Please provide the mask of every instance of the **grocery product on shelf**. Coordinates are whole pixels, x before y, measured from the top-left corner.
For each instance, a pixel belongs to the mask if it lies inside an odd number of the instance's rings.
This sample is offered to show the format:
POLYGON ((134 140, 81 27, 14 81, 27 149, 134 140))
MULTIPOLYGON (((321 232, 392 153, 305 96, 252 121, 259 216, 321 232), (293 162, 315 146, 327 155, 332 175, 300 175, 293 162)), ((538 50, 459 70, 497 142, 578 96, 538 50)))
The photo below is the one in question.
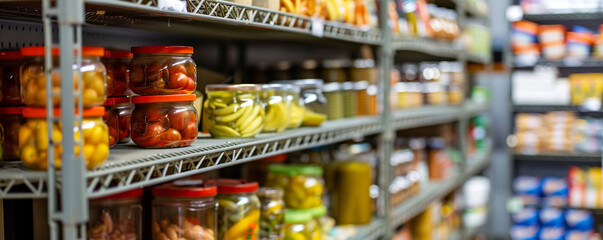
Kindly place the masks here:
POLYGON ((131 120, 131 138, 136 145, 146 148, 159 148, 182 147, 191 145, 196 139, 198 134, 197 130, 196 111, 191 104, 195 101, 195 95, 191 94, 185 94, 181 95, 170 95, 138 96, 131 98, 135 106, 132 111, 131 120))
MULTIPOLYGON (((45 107, 47 103, 46 80, 46 76, 44 66, 44 47, 22 47, 21 53, 25 59, 20 71, 20 78, 21 96, 23 99, 23 103, 31 107, 45 107)), ((81 72, 83 86, 82 89, 83 107, 90 107, 102 105, 106 99, 106 70, 99 58, 105 55, 103 47, 86 47, 85 45, 82 49, 82 59, 81 72)), ((61 78, 58 67, 59 48, 54 47, 50 51, 54 59, 53 63, 55 64, 51 72, 52 76, 52 92, 47 94, 52 94, 52 106, 59 107, 61 98, 61 78)), ((78 90, 78 75, 73 75, 74 90, 78 90)), ((74 103, 78 104, 78 98, 74 103)))
MULTIPOLYGON (((46 119, 47 117, 45 108, 24 108, 23 115, 25 119, 25 123, 19 130, 19 137, 20 159, 25 165, 34 170, 45 170, 49 167, 47 157, 50 138, 53 142, 54 146, 54 163, 57 169, 61 167, 62 145, 62 137, 61 126, 66 126, 59 122, 55 122, 52 126, 48 126, 46 119), (48 128, 53 127, 53 132, 52 136, 48 136, 48 128)), ((74 132, 74 140, 79 141, 81 136, 80 131, 83 131, 83 135, 82 150, 79 146, 75 146, 74 151, 76 156, 83 154, 87 169, 92 169, 101 164, 105 161, 109 154, 109 139, 108 126, 101 120, 104 113, 104 107, 96 107, 87 109, 82 112, 83 120, 81 124, 82 130, 77 127, 77 122, 75 123, 74 132)), ((58 117, 62 114, 60 109, 54 109, 53 113, 54 117, 58 117)))
POLYGON ((134 104, 131 103, 131 98, 128 98, 129 101, 114 105, 114 111, 116 111, 118 120, 119 130, 119 138, 118 143, 124 143, 131 141, 131 120, 132 112, 134 108, 134 104))
POLYGON ((23 101, 21 96, 20 81, 20 67, 23 63, 23 57, 19 51, 2 51, 0 54, 0 73, 2 74, 0 77, 0 101, 3 105, 14 106, 22 105, 23 101))
POLYGON ((106 50, 102 61, 106 68, 107 72, 107 97, 116 97, 130 95, 128 90, 129 76, 129 65, 133 58, 133 54, 128 51, 106 50))
POLYGON ((367 224, 371 221, 373 214, 373 210, 370 193, 371 181, 371 166, 367 163, 355 161, 348 161, 337 164, 335 174, 335 185, 332 191, 333 198, 331 207, 336 208, 334 216, 335 220, 338 225, 356 224, 358 225, 367 224))
POLYGON ((218 186, 218 195, 217 199, 218 205, 218 240, 243 239, 259 239, 259 234, 261 205, 256 193, 258 189, 258 184, 254 182, 250 183, 233 179, 209 179, 206 184, 218 186))
POLYGON ((109 146, 111 147, 115 145, 121 138, 123 132, 129 132, 129 123, 122 126, 126 128, 125 130, 121 130, 122 125, 119 118, 117 106, 129 103, 129 98, 125 97, 117 97, 115 98, 108 98, 105 102, 105 113, 103 117, 104 122, 106 123, 109 128, 109 146))
POLYGON ((264 109, 260 103, 259 94, 261 90, 260 85, 247 84, 233 85, 224 85, 218 84, 216 85, 206 85, 206 91, 208 98, 204 104, 204 123, 212 137, 223 138, 253 137, 263 130, 265 114, 264 109))
POLYGON ((603 97, 603 74, 599 73, 578 73, 569 75, 570 90, 571 102, 572 105, 591 104, 593 103, 598 104, 600 103, 603 97))
POLYGON ((310 165, 271 165, 268 170, 267 181, 267 186, 282 189, 284 190, 284 199, 287 208, 300 209, 305 209, 318 207, 322 205, 322 197, 324 186, 324 180, 322 179, 323 169, 319 167, 310 165))
POLYGON ((322 78, 326 83, 337 82, 342 83, 347 81, 348 77, 346 69, 350 67, 350 61, 343 59, 334 59, 328 60, 323 61, 323 65, 322 78))
POLYGON ((262 86, 261 99, 264 106, 265 116, 265 120, 263 132, 282 132, 288 127, 290 119, 292 106, 291 101, 288 96, 287 90, 291 88, 297 88, 299 93, 299 88, 288 84, 263 84, 262 86))
POLYGON ((312 219, 312 215, 310 212, 301 210, 295 210, 287 209, 285 216, 285 239, 306 240, 311 240, 316 239, 311 237, 310 232, 308 224, 312 219))
POLYGON ((435 137, 429 139, 427 145, 428 149, 427 154, 427 160, 429 172, 429 180, 442 180, 446 179, 451 176, 453 163, 451 158, 445 150, 445 142, 443 138, 435 137))
POLYGON ((132 47, 131 51, 134 55, 130 64, 129 81, 130 90, 135 93, 141 95, 191 94, 196 88, 197 81, 196 70, 196 66, 191 57, 193 53, 193 48, 186 46, 149 46, 147 47, 132 47))
POLYGON ((327 120, 336 120, 340 119, 344 117, 344 107, 345 103, 342 91, 342 87, 341 83, 335 82, 331 82, 333 83, 328 83, 324 85, 323 90, 324 94, 327 99, 327 120))
POLYGON ((600 193, 603 192, 603 188, 600 183, 602 178, 601 169, 600 167, 586 168, 570 167, 568 171, 568 204, 573 207, 599 208, 603 207, 603 200, 599 197, 592 197, 595 196, 600 196, 600 193))
POLYGON ((1 160, 17 160, 20 158, 19 147, 19 132, 21 127, 24 123, 24 119, 22 114, 23 110, 23 107, 0 107, 0 126, 3 130, 3 143, 1 148, 3 152, 1 160))
POLYGON ((261 204, 259 239, 263 240, 274 239, 283 239, 284 235, 285 204, 283 198, 283 190, 274 188, 260 188, 257 194, 261 204))
POLYGON ((298 128, 302 124, 305 114, 306 109, 303 101, 300 97, 300 90, 295 87, 285 90, 286 96, 290 103, 290 109, 289 122, 287 128, 290 129, 298 128))
POLYGON ((516 131, 515 135, 517 139, 517 143, 515 146, 516 151, 526 153, 534 153, 552 151, 570 152, 573 151, 573 139, 572 130, 576 121, 576 117, 573 112, 550 112, 543 115, 539 114, 520 113, 516 115, 516 131))
POLYGON ((565 47, 565 34, 566 30, 563 25, 540 25, 539 28, 539 40, 542 46, 542 52, 543 56, 547 59, 561 59, 566 54, 565 47))
POLYGON ((358 59, 354 60, 352 65, 349 71, 349 80, 355 82, 367 81, 370 84, 377 84, 377 70, 375 66, 375 61, 369 58, 367 59, 358 59))
POLYGON ((100 198, 90 199, 90 220, 87 227, 87 239, 93 240, 102 239, 142 239, 142 189, 136 189, 100 198))
POLYGON ((487 222, 488 207, 491 191, 491 183, 489 178, 481 176, 474 176, 466 181, 462 188, 464 209, 462 214, 463 226, 467 228, 475 228, 483 226, 487 222))
POLYGON ((300 87, 301 91, 300 97, 303 99, 304 105, 306 108, 302 122, 302 126, 320 126, 327 118, 327 100, 323 92, 323 80, 319 79, 299 79, 301 80, 296 80, 276 81, 282 83, 289 83, 300 87))
POLYGON ((153 240, 181 239, 190 240, 196 239, 211 240, 216 239, 217 233, 217 225, 216 201, 217 187, 201 184, 188 184, 190 183, 180 184, 176 182, 166 184, 153 188, 153 194, 155 197, 153 201, 152 222, 153 240))

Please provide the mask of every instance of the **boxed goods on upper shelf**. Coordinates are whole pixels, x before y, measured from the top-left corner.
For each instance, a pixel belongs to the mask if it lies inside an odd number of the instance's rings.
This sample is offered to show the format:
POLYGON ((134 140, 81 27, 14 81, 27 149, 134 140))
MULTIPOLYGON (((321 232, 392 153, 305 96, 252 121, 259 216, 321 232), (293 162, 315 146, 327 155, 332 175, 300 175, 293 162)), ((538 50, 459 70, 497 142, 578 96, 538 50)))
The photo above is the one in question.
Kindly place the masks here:
POLYGON ((402 35, 412 36, 427 37, 452 41, 459 37, 460 31, 456 10, 437 7, 435 4, 428 4, 423 0, 399 0, 389 6, 389 15, 390 21, 394 24, 390 24, 394 33, 402 35))
POLYGON ((524 12, 529 14, 560 13, 580 13, 595 12, 600 9, 602 1, 600 0, 521 0, 520 4, 524 12))

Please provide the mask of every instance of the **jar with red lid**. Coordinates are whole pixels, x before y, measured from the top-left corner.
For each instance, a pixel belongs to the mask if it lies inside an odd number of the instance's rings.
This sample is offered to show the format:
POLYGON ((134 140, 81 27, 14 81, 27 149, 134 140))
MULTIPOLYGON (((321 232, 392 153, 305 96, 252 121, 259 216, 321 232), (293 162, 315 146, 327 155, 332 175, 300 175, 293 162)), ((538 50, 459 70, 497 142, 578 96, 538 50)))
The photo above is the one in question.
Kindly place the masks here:
MULTIPOLYGON (((119 105, 128 104, 130 101, 128 97, 115 97, 113 98, 108 98, 105 102, 105 114, 103 117, 104 122, 106 123, 109 128, 109 147, 113 146, 117 143, 120 138, 121 130, 118 113, 117 106, 119 105)), ((123 127, 127 127, 127 125, 123 127)))
POLYGON ((138 96, 131 99, 135 106, 132 112, 131 121, 132 129, 131 136, 133 141, 139 146, 147 148, 159 148, 182 147, 191 145, 196 139, 198 132, 196 119, 197 115, 193 103, 196 98, 194 94, 183 94, 181 95, 172 95, 138 96))
POLYGON ((217 198, 218 206, 218 240, 245 239, 259 239, 260 201, 256 194, 258 190, 258 183, 254 182, 248 183, 242 180, 226 179, 209 179, 206 184, 218 186, 218 194, 217 198))
POLYGON ((215 197, 218 189, 214 186, 210 186, 169 183, 153 188, 153 194, 155 197, 152 204, 152 230, 153 240, 169 240, 174 239, 197 240, 216 240, 216 202, 215 197))
POLYGON ((17 106, 22 104, 22 100, 20 90, 20 75, 19 70, 23 62, 23 57, 19 51, 5 51, 0 53, 0 68, 1 77, 0 86, 1 90, 0 95, 1 103, 4 105, 13 106, 17 106))
POLYGON ((89 211, 90 220, 87 225, 87 239, 92 240, 108 240, 119 239, 138 240, 142 239, 142 189, 136 189, 96 199, 90 199, 90 213, 89 211))
POLYGON ((129 85, 132 92, 141 95, 157 95, 180 94, 191 94, 196 88, 196 66, 191 57, 193 53, 193 47, 187 46, 147 46, 145 47, 132 47, 131 51, 134 55, 130 66, 129 85))
MULTIPOLYGON (((61 143, 63 138, 61 130, 61 126, 65 126, 62 122, 58 121, 51 126, 47 125, 45 108, 31 108, 27 107, 23 109, 23 116, 25 119, 25 123, 19 130, 19 139, 20 159, 28 167, 35 170, 44 170, 48 168, 47 160, 48 156, 49 138, 54 142, 54 163, 57 168, 61 168, 61 160, 63 148, 61 143), (48 128, 52 126, 52 136, 48 136, 48 128)), ((96 107, 83 110, 83 121, 81 125, 83 132, 83 150, 78 146, 73 147, 76 155, 82 154, 86 162, 87 169, 92 169, 105 161, 109 154, 109 138, 107 125, 103 122, 102 118, 104 111, 104 107, 96 107)), ((80 130, 76 121, 74 125, 74 141, 80 141, 80 130)), ((53 112, 54 117, 58 118, 61 114, 61 110, 57 108, 53 112)))
POLYGON ((3 157, 4 160, 19 160, 19 130, 24 122, 22 114, 23 110, 23 107, 0 107, 0 125, 4 130, 3 136, 4 142, 3 140, 2 148, 4 152, 3 157))
POLYGON ((119 138, 118 143, 128 143, 131 139, 131 116, 134 106, 131 102, 131 98, 128 98, 128 101, 123 103, 117 104, 114 107, 117 114, 118 123, 119 127, 119 138))
POLYGON ((107 97, 113 97, 126 96, 128 95, 129 65, 133 58, 133 54, 128 51, 124 51, 106 50, 104 57, 102 61, 106 68, 107 74, 107 97))
MULTIPOLYGON (((25 47, 20 50, 24 58, 24 62, 20 70, 21 95, 23 99, 23 103, 31 107, 45 107, 47 98, 46 87, 46 78, 44 68, 44 47, 25 47)), ((83 84, 82 92, 83 106, 85 107, 102 106, 106 98, 106 70, 100 59, 104 54, 104 48, 100 47, 82 47, 82 63, 81 68, 83 84)), ((50 50, 53 57, 52 82, 52 105, 59 108, 61 97, 61 78, 58 67, 59 59, 59 48, 54 47, 50 50)), ((74 90, 78 89, 77 75, 75 73, 73 77, 74 86, 74 90)), ((75 103, 78 103, 77 98, 75 103)))

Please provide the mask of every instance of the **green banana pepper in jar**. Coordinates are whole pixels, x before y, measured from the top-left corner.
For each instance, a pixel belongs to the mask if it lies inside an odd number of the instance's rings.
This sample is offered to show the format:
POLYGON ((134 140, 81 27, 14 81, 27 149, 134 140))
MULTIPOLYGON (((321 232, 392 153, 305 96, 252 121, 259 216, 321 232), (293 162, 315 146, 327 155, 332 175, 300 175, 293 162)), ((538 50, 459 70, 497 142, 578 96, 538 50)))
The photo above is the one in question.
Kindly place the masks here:
POLYGON ((328 231, 328 230, 324 228, 327 228, 328 224, 324 224, 323 217, 327 214, 327 210, 325 206, 322 206, 318 207, 306 210, 308 212, 312 215, 312 220, 308 222, 308 230, 311 238, 309 239, 314 240, 319 240, 323 239, 323 235, 324 237, 328 231))
POLYGON ((260 85, 250 84, 226 85, 222 84, 206 85, 206 91, 208 98, 204 105, 204 126, 213 137, 222 138, 228 138, 253 137, 263 130, 265 114, 264 109, 260 103, 259 96, 261 89, 260 85))
POLYGON ((269 171, 267 185, 270 187, 279 188, 284 190, 284 197, 287 208, 304 209, 318 207, 322 205, 322 197, 324 186, 324 180, 322 179, 323 169, 319 167, 310 165, 271 165, 268 170, 269 171))
POLYGON ((218 194, 217 198, 218 206, 218 240, 255 240, 259 239, 260 209, 260 202, 256 194, 259 185, 255 182, 247 183, 241 180, 227 179, 212 179, 207 181, 207 185, 214 185, 218 186, 218 194))
POLYGON ((261 99, 264 106, 265 114, 265 119, 263 132, 281 132, 285 130, 289 124, 291 113, 291 100, 287 96, 287 90, 294 88, 300 89, 289 84, 263 84, 262 86, 261 99))
POLYGON ((281 189, 271 188, 259 188, 258 195, 261 203, 260 226, 260 240, 282 240, 284 236, 284 226, 285 208, 283 198, 283 192, 281 189))
POLYGON ((308 224, 312 219, 312 214, 306 211, 300 210, 287 209, 285 216, 285 240, 312 240, 310 233, 308 230, 308 224))

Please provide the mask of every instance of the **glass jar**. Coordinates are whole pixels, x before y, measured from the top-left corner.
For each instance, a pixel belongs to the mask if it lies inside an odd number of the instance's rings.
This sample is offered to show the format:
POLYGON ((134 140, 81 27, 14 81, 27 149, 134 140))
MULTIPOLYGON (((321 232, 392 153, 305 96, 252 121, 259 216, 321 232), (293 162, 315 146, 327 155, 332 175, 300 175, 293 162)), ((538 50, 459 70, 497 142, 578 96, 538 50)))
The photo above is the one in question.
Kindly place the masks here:
POLYGON ((378 114, 378 109, 377 105, 378 101, 377 99, 378 89, 377 85, 376 85, 373 84, 368 86, 367 91, 368 96, 367 105, 369 106, 368 110, 368 114, 372 116, 374 116, 378 114))
POLYGON ((138 96, 131 99, 135 106, 132 112, 131 119, 131 137, 134 143, 145 148, 159 148, 182 147, 191 145, 196 139, 198 134, 198 128, 196 120, 196 111, 192 105, 195 100, 195 94, 184 94, 180 95, 172 95, 138 96))
POLYGON ((353 82, 345 82, 342 84, 343 106, 343 115, 345 118, 349 118, 356 117, 358 114, 358 96, 353 82))
POLYGON ((117 143, 120 138, 121 131, 120 126, 119 118, 117 109, 117 105, 127 103, 129 102, 129 98, 125 97, 117 97, 115 98, 108 98, 105 102, 105 114, 103 117, 104 122, 106 123, 109 128, 109 146, 112 147, 117 143))
POLYGON ((314 208, 306 210, 311 214, 312 218, 308 223, 308 231, 312 240, 320 240, 329 232, 326 229, 328 224, 323 224, 323 219, 327 212, 327 208, 324 206, 314 208))
POLYGON ((314 79, 319 77, 317 72, 318 62, 315 60, 304 60, 300 65, 295 77, 299 79, 314 79))
POLYGON ((327 106, 327 100, 323 94, 322 90, 323 86, 323 80, 319 79, 304 79, 300 80, 296 80, 276 81, 282 83, 289 83, 300 87, 301 91, 301 96, 303 99, 304 105, 306 109, 304 113, 304 117, 302 122, 302 126, 319 126, 326 120, 327 106))
POLYGON ((333 194, 337 196, 331 205, 336 208, 334 218, 338 225, 356 224, 360 225, 367 224, 371 221, 373 214, 372 200, 370 194, 370 186, 372 185, 371 174, 371 168, 370 164, 362 162, 347 161, 338 164, 335 173, 335 185, 333 194))
POLYGON ((128 92, 129 70, 129 66, 133 58, 133 54, 128 51, 117 51, 107 50, 102 61, 106 68, 107 72, 107 97, 117 97, 130 95, 128 92))
POLYGON ((285 239, 290 240, 314 240, 310 236, 308 226, 308 222, 312 220, 312 216, 310 212, 299 210, 287 209, 285 216, 285 239))
POLYGON ((208 240, 212 240, 216 239, 217 216, 216 212, 217 206, 215 198, 218 190, 215 186, 183 185, 178 185, 175 183, 169 183, 153 188, 153 194, 155 197, 152 204, 152 234, 154 240, 182 239, 189 240, 195 240, 199 239, 208 240))
POLYGON ((323 68, 322 75, 324 80, 328 83, 337 82, 341 83, 347 81, 347 77, 346 68, 348 68, 350 64, 348 60, 327 60, 323 61, 323 68))
POLYGON ((284 195, 285 203, 287 208, 302 209, 307 209, 322 206, 322 196, 324 188, 324 181, 322 177, 323 169, 319 167, 310 165, 271 165, 268 170, 269 173, 267 177, 267 186, 282 189, 284 190, 284 195))
POLYGON ((4 130, 3 136, 3 140, 2 148, 4 152, 3 156, 3 160, 19 160, 19 130, 23 124, 24 120, 22 115, 23 107, 2 107, 0 110, 0 125, 4 130))
POLYGON ((286 91, 287 97, 291 104, 290 109, 291 109, 289 119, 288 129, 294 129, 299 127, 303 123, 304 116, 306 109, 304 103, 304 101, 300 99, 300 88, 296 87, 291 88, 286 91))
MULTIPOLYGON (((25 123, 19 130, 19 137, 20 159, 25 165, 34 170, 45 170, 48 168, 47 159, 47 152, 49 145, 48 127, 46 119, 46 108, 23 108, 23 116, 25 119, 25 123)), ((85 109, 82 114, 83 118, 82 126, 83 132, 83 148, 81 151, 79 146, 75 146, 74 151, 77 156, 83 151, 87 169, 92 169, 101 164, 105 161, 109 154, 109 139, 108 126, 101 120, 104 113, 104 107, 95 107, 93 108, 85 109)), ((62 146, 62 134, 61 130, 62 122, 55 122, 52 127, 53 129, 52 140, 54 143, 54 163, 57 168, 61 168, 62 146)), ((74 129, 74 141, 80 141, 80 132, 76 122, 74 129)), ((56 118, 60 116, 60 109, 55 109, 53 114, 56 118)))
POLYGON ((263 132, 282 132, 287 128, 291 114, 291 98, 289 100, 287 91, 291 88, 296 88, 299 92, 299 88, 289 84, 263 84, 262 86, 261 99, 264 106, 265 118, 263 132))
POLYGON ((133 190, 105 197, 90 200, 90 220, 87 225, 87 239, 92 240, 105 240, 120 239, 137 240, 142 239, 142 188, 133 190))
MULTIPOLYGON (((24 57, 24 63, 21 67, 20 72, 20 86, 23 103, 31 107, 45 107, 47 103, 46 82, 46 77, 44 67, 44 47, 25 47, 21 49, 21 53, 24 57)), ((83 81, 82 95, 83 101, 83 107, 102 106, 106 98, 106 70, 100 59, 104 54, 104 49, 100 47, 82 47, 82 62, 81 69, 83 81)), ((52 105, 55 107, 60 107, 61 93, 61 78, 58 66, 59 60, 59 48, 52 48, 51 53, 53 57, 52 82, 52 105)), ((77 76, 75 73, 73 77, 74 86, 74 90, 78 90, 78 83, 77 76)), ((77 98, 75 103, 78 104, 77 98)))
POLYGON ((191 94, 196 88, 197 81, 196 72, 196 66, 191 57, 193 53, 193 47, 185 46, 151 46, 147 47, 132 47, 131 51, 134 55, 130 65, 129 82, 130 91, 140 95, 157 95, 180 94, 191 94))
POLYGON ((368 82, 366 81, 360 81, 354 83, 354 89, 356 93, 357 99, 356 103, 357 107, 357 115, 360 116, 365 116, 369 115, 369 113, 371 106, 369 106, 369 96, 367 90, 369 86, 368 82))
POLYGON ((207 129, 212 137, 223 138, 228 138, 253 137, 263 130, 265 114, 259 99, 260 85, 250 84, 228 85, 216 84, 218 85, 206 85, 206 91, 208 98, 204 105, 204 117, 207 129))
POLYGON ((425 103, 431 105, 444 105, 446 101, 445 97, 446 97, 441 85, 438 83, 434 82, 424 83, 424 89, 425 103))
POLYGON ((231 179, 212 179, 207 182, 208 185, 218 185, 218 195, 217 199, 218 205, 218 240, 244 239, 259 239, 260 209, 260 201, 257 196, 258 184, 255 182, 247 183, 243 181, 231 179))
POLYGON ((344 97, 342 91, 342 87, 340 83, 337 83, 329 83, 324 85, 323 90, 325 97, 326 95, 328 105, 327 110, 327 120, 335 120, 340 119, 344 117, 344 97))
POLYGON ((131 117, 134 106, 131 102, 131 98, 127 98, 129 101, 121 103, 114 106, 117 116, 119 128, 119 138, 118 143, 128 143, 131 139, 131 117))
POLYGON ((281 189, 271 188, 260 188, 258 192, 258 197, 260 200, 261 205, 260 224, 260 240, 282 240, 284 236, 284 228, 285 206, 283 199, 283 192, 281 189))
POLYGON ((0 100, 3 105, 14 106, 22 105, 22 101, 20 89, 20 75, 19 70, 23 62, 23 57, 19 51, 7 51, 3 52, 0 52, 0 71, 1 75, 0 88, 0 100))
POLYGON ((357 59, 353 61, 353 66, 350 70, 350 80, 354 82, 366 81, 372 84, 377 84, 376 71, 375 64, 373 59, 357 59))
POLYGON ((456 85, 450 85, 448 88, 447 95, 448 103, 451 104, 457 105, 462 104, 464 99, 462 86, 456 85))

